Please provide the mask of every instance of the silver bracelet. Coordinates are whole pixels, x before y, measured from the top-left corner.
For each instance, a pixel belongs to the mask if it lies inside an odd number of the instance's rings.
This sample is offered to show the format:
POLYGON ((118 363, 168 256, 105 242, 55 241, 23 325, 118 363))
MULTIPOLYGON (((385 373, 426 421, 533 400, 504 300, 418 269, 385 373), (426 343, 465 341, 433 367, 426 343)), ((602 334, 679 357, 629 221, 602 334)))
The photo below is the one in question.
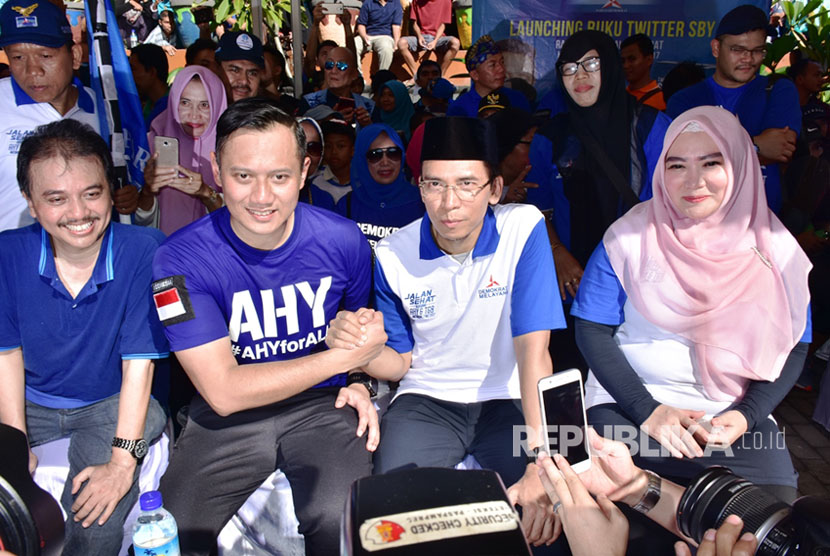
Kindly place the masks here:
POLYGON ((660 476, 648 470, 644 470, 648 479, 647 489, 643 496, 637 504, 633 506, 633 509, 644 514, 648 513, 658 502, 661 496, 661 492, 662 480, 660 476))

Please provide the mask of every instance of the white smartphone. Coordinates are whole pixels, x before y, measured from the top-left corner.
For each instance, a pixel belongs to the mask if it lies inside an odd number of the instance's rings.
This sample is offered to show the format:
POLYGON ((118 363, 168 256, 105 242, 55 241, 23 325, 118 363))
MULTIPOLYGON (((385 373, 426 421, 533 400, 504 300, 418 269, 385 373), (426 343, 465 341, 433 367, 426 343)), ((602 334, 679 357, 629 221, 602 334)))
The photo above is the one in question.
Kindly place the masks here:
POLYGON ((576 473, 582 473, 591 467, 590 447, 587 432, 587 423, 581 372, 577 369, 570 369, 540 379, 537 385, 541 407, 542 421, 547 451, 552 455, 558 453, 564 456, 576 473))
POLYGON ((323 14, 328 15, 330 14, 335 15, 339 15, 343 13, 344 7, 343 3, 335 2, 326 2, 321 5, 323 6, 322 10, 323 14))
POLYGON ((156 136, 154 139, 154 152, 159 152, 159 157, 157 161, 157 166, 172 167, 179 164, 179 146, 178 139, 172 137, 160 136, 156 136))

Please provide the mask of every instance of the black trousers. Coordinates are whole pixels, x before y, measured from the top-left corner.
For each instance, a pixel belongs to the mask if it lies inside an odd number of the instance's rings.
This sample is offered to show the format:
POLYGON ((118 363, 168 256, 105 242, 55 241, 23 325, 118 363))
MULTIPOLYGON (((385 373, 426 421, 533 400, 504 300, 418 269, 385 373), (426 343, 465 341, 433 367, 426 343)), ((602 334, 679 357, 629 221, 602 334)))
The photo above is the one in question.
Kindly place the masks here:
POLYGON ((170 464, 160 484, 164 505, 177 519, 182 555, 206 555, 216 552, 216 539, 222 528, 255 489, 277 468, 284 472, 291 486, 300 533, 305 536, 306 554, 328 556, 339 553, 339 526, 349 488, 355 479, 372 474, 371 453, 365 450, 365 438, 356 438, 357 414, 350 406, 336 410, 333 405, 339 388, 321 388, 307 391, 275 404, 222 417, 216 414, 199 395, 191 403, 187 423, 173 450, 170 464))

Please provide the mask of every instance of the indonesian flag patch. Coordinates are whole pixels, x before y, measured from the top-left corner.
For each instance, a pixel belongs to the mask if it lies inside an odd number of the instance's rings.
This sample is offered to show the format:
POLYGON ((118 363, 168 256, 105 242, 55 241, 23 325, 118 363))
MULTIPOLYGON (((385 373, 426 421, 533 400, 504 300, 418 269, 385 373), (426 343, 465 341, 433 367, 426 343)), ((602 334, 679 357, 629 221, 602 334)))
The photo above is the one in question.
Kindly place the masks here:
POLYGON ((184 275, 176 275, 158 280, 152 283, 153 298, 159 319, 163 325, 167 326, 187 321, 193 319, 195 316, 186 287, 184 275))

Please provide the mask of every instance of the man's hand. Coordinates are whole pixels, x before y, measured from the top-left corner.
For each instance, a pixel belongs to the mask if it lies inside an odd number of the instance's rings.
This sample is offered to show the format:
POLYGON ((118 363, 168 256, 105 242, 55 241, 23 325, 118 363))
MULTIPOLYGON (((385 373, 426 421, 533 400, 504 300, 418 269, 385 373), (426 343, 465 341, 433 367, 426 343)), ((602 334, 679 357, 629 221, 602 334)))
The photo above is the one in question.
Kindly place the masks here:
POLYGON ((134 213, 138 205, 139 192, 136 186, 131 184, 128 184, 115 190, 113 194, 113 203, 116 210, 121 214, 125 214, 126 215, 134 213))
POLYGON ((539 462, 542 466, 541 479, 550 500, 559 500, 558 515, 561 519, 567 540, 574 556, 611 555, 625 555, 629 528, 627 519, 607 496, 600 494, 595 501, 584 484, 562 456, 557 454, 554 461, 544 455, 540 455, 539 462))
POLYGON ((352 13, 346 8, 344 8, 343 13, 336 16, 336 19, 345 27, 349 27, 350 30, 351 28, 352 13))
POLYGON ((538 188, 538 184, 524 181, 524 179, 532 168, 533 167, 528 164, 515 180, 507 186, 504 197, 501 201, 501 203, 519 203, 524 202, 527 196, 527 188, 538 188))
POLYGON ((367 109, 363 107, 357 107, 354 111, 356 121, 360 126, 364 127, 368 126, 372 124, 371 116, 367 109))
POLYGON ((561 243, 553 247, 553 255, 561 299, 566 300, 566 292, 575 297, 584 271, 579 263, 561 243))
POLYGON ((367 331, 367 326, 374 319, 375 311, 367 308, 362 308, 355 312, 347 311, 340 311, 330 323, 325 340, 328 348, 350 349, 354 349, 363 345, 368 340, 367 331))
POLYGON ((680 459, 684 457, 691 458, 703 456, 703 452, 694 435, 703 429, 696 421, 704 416, 706 412, 676 408, 661 403, 652 413, 640 427, 663 446, 668 449, 673 457, 680 459))
POLYGON ((89 527, 97 519, 99 525, 103 525, 110 517, 119 501, 129 492, 133 481, 136 464, 135 459, 125 451, 125 456, 116 455, 117 447, 113 452, 113 457, 107 464, 90 466, 84 469, 72 479, 72 495, 80 491, 73 504, 71 510, 75 514, 74 521, 81 522, 84 528, 89 527), (86 482, 81 491, 81 485, 86 482))
POLYGON ((789 162, 791 159, 796 147, 796 132, 787 127, 783 128, 770 128, 765 130, 757 136, 753 137, 753 142, 759 147, 759 156, 763 159, 762 164, 767 161, 772 162, 789 162))
MULTIPOLYGON (((736 515, 729 515, 718 530, 710 529, 705 533, 697 551, 697 556, 754 556, 757 545, 757 540, 753 534, 748 532, 741 534, 743 527, 743 521, 736 515)), ((675 556, 691 556, 691 551, 686 543, 680 541, 675 544, 675 556)))
POLYGON ((323 13, 323 3, 321 2, 314 7, 312 11, 312 15, 313 25, 317 25, 321 23, 326 14, 323 13))
POLYGON ((539 477, 537 465, 529 463, 522 478, 508 489, 508 496, 511 504, 522 506, 522 526, 528 541, 534 545, 551 544, 558 538, 562 530, 561 524, 554 513, 552 504, 539 477))
POLYGON ((176 55, 177 51, 177 50, 174 46, 170 45, 166 45, 162 46, 163 49, 167 55, 172 57, 176 55))
POLYGON ((366 449, 371 452, 375 451, 379 442, 379 423, 377 411, 369 396, 368 390, 362 384, 353 384, 347 387, 341 388, 335 402, 335 407, 339 409, 348 405, 354 408, 357 412, 359 421, 356 433, 357 437, 361 437, 368 428, 368 432, 366 445, 366 449))
MULTIPOLYGON (((631 484, 643 471, 635 466, 628 447, 623 443, 601 437, 593 428, 589 426, 588 433, 592 456, 591 468, 578 475, 581 481, 591 494, 598 495, 604 495, 614 501, 622 500, 627 493, 626 486, 631 484)), ((553 470, 554 466, 550 458, 546 458, 545 470, 553 470)))

